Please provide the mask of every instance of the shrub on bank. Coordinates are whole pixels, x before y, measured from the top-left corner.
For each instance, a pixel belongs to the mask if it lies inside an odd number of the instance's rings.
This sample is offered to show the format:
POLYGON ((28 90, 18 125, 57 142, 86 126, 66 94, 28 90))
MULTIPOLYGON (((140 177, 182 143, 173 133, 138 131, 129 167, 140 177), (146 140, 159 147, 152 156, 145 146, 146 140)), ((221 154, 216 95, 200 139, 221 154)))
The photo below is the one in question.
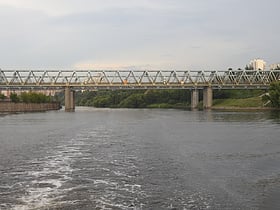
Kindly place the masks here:
POLYGON ((0 93, 0 100, 2 100, 6 99, 6 96, 4 94, 0 93))
POLYGON ((19 95, 18 95, 15 93, 11 93, 10 98, 11 102, 18 103, 18 102, 29 103, 47 103, 51 102, 51 96, 47 96, 41 93, 29 92, 24 92, 19 95))
POLYGON ((271 83, 268 94, 266 94, 263 98, 263 99, 265 102, 269 102, 270 103, 272 107, 280 108, 280 81, 276 82, 271 83))
POLYGON ((16 102, 20 102, 20 100, 19 96, 15 93, 11 93, 10 96, 10 97, 11 102, 18 103, 16 102))

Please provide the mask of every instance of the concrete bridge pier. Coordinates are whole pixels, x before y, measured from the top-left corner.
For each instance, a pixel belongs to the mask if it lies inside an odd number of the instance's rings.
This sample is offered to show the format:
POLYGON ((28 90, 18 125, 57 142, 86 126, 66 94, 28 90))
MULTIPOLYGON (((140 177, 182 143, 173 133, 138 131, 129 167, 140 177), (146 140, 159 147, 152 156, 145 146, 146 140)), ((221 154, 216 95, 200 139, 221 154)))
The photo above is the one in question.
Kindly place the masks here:
POLYGON ((208 109, 210 109, 212 107, 213 99, 213 91, 212 87, 208 86, 206 87, 204 87, 203 92, 203 108, 208 109))
POLYGON ((198 89, 195 89, 191 90, 191 109, 195 109, 198 108, 199 98, 199 91, 198 89))
POLYGON ((75 91, 71 90, 71 88, 70 87, 66 87, 65 90, 65 111, 68 112, 74 112, 75 110, 75 91))

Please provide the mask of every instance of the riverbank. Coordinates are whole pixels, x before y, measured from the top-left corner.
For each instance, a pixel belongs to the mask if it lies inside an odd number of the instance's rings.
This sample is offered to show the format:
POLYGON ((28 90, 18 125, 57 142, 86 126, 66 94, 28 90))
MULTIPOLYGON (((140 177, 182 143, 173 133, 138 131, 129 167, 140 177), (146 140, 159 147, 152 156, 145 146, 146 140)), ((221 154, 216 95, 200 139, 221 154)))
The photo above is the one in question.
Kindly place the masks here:
POLYGON ((280 109, 279 108, 267 107, 232 107, 230 106, 226 107, 228 106, 222 107, 215 107, 215 106, 210 109, 215 110, 219 110, 223 111, 221 110, 232 111, 271 111, 275 110, 276 111, 280 111, 280 109))
POLYGON ((240 110, 240 111, 244 110, 245 111, 250 111, 267 110, 269 111, 274 110, 280 110, 279 108, 276 108, 264 106, 264 104, 262 100, 262 97, 258 96, 257 97, 253 97, 240 99, 215 99, 213 102, 212 110, 232 110, 236 111, 240 110))
POLYGON ((61 109, 61 106, 59 102, 43 103, 20 103, 8 102, 2 101, 4 102, 0 102, 0 113, 9 113, 28 112, 42 112, 46 111, 57 110, 61 109))

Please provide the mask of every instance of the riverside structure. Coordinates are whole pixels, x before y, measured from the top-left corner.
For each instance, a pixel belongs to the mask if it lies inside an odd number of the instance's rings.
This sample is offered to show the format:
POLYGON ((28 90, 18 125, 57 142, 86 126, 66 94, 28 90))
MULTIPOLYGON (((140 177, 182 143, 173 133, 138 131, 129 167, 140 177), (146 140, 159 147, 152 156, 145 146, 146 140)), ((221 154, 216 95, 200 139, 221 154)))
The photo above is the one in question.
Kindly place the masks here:
POLYGON ((187 89, 191 90, 191 108, 197 108, 199 101, 199 90, 203 89, 203 107, 207 109, 212 107, 213 89, 268 89, 271 83, 280 80, 280 70, 233 70, 229 69, 224 71, 197 71, 175 70, 0 70, 0 90, 65 90, 65 111, 75 111, 75 90, 127 89, 187 89))

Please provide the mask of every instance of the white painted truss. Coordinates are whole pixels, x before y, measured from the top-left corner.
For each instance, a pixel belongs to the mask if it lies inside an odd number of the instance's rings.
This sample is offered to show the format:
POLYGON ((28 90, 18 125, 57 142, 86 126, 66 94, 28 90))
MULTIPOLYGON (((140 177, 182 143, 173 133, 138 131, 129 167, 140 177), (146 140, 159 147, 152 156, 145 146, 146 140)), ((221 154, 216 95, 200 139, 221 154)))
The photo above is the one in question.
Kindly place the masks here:
POLYGON ((74 89, 158 89, 178 89, 182 88, 191 89, 199 89, 208 86, 216 89, 220 88, 224 89, 245 88, 256 88, 265 89, 269 87, 270 83, 280 80, 280 70, 270 70, 266 71, 254 70, 238 70, 216 71, 206 71, 162 70, 108 70, 39 70, 0 70, 0 89, 61 89, 66 87, 70 87, 74 89))

